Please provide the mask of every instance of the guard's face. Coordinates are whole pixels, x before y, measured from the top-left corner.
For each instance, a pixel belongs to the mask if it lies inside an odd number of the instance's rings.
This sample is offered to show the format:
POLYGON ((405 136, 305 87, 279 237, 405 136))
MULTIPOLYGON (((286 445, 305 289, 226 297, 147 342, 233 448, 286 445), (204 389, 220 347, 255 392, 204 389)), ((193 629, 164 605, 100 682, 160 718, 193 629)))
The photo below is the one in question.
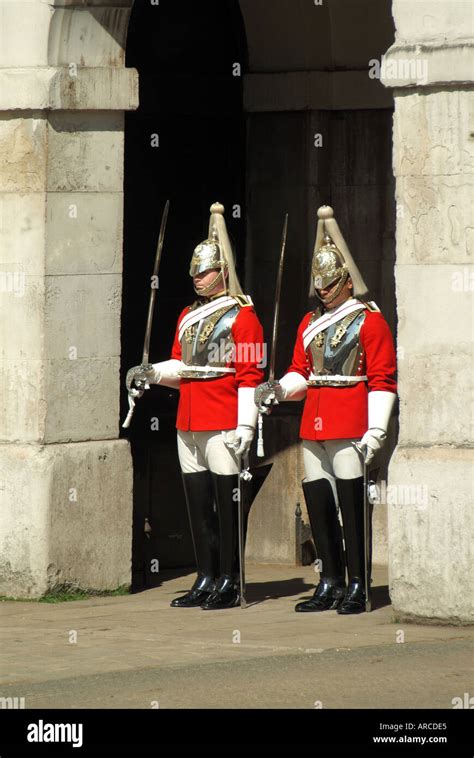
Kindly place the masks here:
POLYGON ((332 309, 340 305, 352 295, 353 284, 350 278, 346 280, 342 288, 340 288, 341 283, 341 279, 339 278, 323 288, 317 288, 317 280, 315 280, 316 291, 319 298, 325 305, 327 309, 332 309))
POLYGON ((319 277, 315 277, 315 288, 320 298, 324 301, 330 302, 332 298, 337 291, 341 282, 341 277, 337 277, 337 278, 328 283, 324 282, 319 277))
POLYGON ((221 273, 221 269, 217 268, 212 268, 196 274, 193 278, 194 289, 198 295, 212 295, 224 289, 224 284, 221 273))

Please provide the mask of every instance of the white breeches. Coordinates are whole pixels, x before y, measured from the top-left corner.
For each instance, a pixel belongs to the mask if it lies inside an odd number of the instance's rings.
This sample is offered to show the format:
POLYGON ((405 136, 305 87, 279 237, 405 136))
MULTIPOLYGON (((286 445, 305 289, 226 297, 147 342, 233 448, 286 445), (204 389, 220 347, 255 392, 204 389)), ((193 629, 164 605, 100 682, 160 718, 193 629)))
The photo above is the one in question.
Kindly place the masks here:
POLYGON ((208 470, 219 475, 237 474, 239 470, 239 463, 234 451, 225 445, 224 436, 225 432, 217 431, 186 432, 178 431, 177 438, 179 462, 184 474, 208 470))
POLYGON ((356 449, 354 444, 359 439, 347 440, 337 440, 317 441, 303 440, 303 457, 306 481, 310 481, 324 478, 330 481, 337 501, 337 497, 335 485, 335 479, 353 479, 363 476, 363 463, 361 454, 356 449))

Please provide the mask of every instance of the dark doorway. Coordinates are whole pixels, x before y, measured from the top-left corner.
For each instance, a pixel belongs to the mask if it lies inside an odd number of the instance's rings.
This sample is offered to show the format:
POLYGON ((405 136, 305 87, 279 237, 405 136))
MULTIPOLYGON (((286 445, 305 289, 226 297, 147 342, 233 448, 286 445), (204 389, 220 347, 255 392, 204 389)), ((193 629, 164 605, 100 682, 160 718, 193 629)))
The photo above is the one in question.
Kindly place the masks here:
MULTIPOLYGON (((210 204, 218 200, 225 205, 228 230, 235 246, 240 275, 245 255, 245 137, 242 80, 246 67, 245 33, 238 3, 233 0, 162 0, 156 5, 147 0, 135 0, 128 33, 126 66, 138 68, 140 80, 140 106, 137 112, 126 114, 125 135, 124 269, 122 322, 121 419, 128 410, 124 381, 127 369, 141 361, 149 291, 162 210, 168 198, 171 204, 160 275, 150 354, 151 363, 169 359, 178 313, 195 298, 188 270, 193 248, 207 236, 210 204)), ((160 581, 157 570, 193 565, 194 559, 176 450, 175 418, 179 393, 154 386, 138 403, 130 430, 120 432, 131 440, 134 469, 134 512, 132 557, 133 591, 157 585, 160 581)))

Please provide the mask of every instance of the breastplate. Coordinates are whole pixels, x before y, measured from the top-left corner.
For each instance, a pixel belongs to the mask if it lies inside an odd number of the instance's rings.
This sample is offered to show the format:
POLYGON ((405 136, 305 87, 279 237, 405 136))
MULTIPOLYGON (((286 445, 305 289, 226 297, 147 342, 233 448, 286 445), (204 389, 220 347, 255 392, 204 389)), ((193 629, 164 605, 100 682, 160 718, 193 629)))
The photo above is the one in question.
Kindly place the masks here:
POLYGON ((364 351, 360 343, 360 331, 366 316, 366 311, 354 313, 330 326, 324 331, 317 334, 310 344, 309 349, 313 366, 313 375, 308 382, 309 385, 340 386, 352 386, 356 381, 350 381, 349 377, 357 375, 359 367, 362 363, 364 351), (348 378, 342 381, 336 379, 332 383, 330 378, 317 382, 317 376, 342 376, 348 378))
POLYGON ((221 309, 186 329, 181 339, 182 357, 183 367, 178 374, 184 378, 197 378, 201 379, 218 378, 231 370, 226 368, 226 364, 234 358, 235 345, 232 335, 232 326, 240 310, 240 306, 236 304, 221 309), (186 366, 194 368, 186 371, 186 366))

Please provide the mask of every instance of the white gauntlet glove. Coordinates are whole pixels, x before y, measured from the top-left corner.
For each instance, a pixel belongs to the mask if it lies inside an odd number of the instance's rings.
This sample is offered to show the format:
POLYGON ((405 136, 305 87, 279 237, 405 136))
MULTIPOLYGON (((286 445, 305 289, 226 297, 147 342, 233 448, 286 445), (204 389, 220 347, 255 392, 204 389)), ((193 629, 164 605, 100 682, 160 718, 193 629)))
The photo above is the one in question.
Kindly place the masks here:
POLYGON ((238 426, 235 432, 234 444, 233 445, 237 456, 245 456, 249 452, 254 435, 255 431, 254 428, 243 426, 238 426))
POLYGON ((371 391, 368 396, 368 414, 369 428, 360 441, 357 446, 364 457, 364 461, 367 466, 373 460, 374 456, 383 446, 386 439, 388 426, 395 403, 396 399, 396 394, 384 391, 371 391))
POLYGON ((363 436, 358 446, 361 452, 364 456, 364 462, 368 465, 373 459, 376 452, 381 449, 386 439, 386 433, 379 429, 370 429, 363 436))
POLYGON ((298 401, 305 397, 307 389, 306 381, 302 375, 296 372, 290 372, 283 376, 280 381, 266 382, 258 386, 255 391, 255 403, 260 413, 265 414, 270 414, 273 405, 277 405, 283 401, 298 401))
POLYGON ((226 443, 235 450, 237 456, 244 456, 249 452, 254 435, 257 421, 258 411, 254 403, 254 388, 248 387, 243 387, 238 389, 238 424, 236 429, 231 438, 231 442, 226 443))
POLYGON ((180 379, 179 372, 182 366, 181 361, 174 359, 155 364, 153 364, 154 373, 154 377, 148 381, 154 384, 158 384, 175 389, 179 389, 180 383, 180 379))

